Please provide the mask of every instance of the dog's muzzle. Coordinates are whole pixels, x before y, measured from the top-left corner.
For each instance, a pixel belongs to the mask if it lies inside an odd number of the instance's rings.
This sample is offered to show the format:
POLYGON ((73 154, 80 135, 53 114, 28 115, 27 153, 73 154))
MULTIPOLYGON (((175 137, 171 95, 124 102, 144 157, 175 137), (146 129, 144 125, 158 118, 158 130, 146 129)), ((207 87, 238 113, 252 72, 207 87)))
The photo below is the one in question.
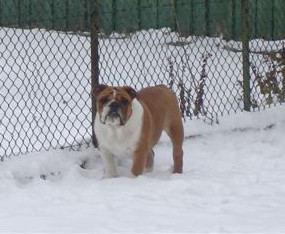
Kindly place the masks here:
POLYGON ((114 126, 123 125, 123 123, 122 119, 121 112, 118 102, 114 101, 113 101, 104 108, 107 108, 105 116, 103 114, 102 119, 104 121, 100 121, 104 124, 112 125, 114 126))

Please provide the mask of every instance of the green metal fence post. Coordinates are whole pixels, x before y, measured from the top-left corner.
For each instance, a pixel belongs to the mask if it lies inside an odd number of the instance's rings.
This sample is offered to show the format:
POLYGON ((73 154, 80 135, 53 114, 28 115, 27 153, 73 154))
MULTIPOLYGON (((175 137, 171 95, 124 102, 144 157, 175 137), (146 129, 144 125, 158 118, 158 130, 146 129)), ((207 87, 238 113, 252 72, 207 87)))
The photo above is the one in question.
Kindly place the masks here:
POLYGON ((275 12, 275 7, 276 1, 273 1, 271 7, 271 18, 272 16, 271 21, 271 39, 274 40, 275 36, 275 18, 274 20, 275 12))
POLYGON ((66 29, 67 31, 70 30, 69 27, 69 19, 70 15, 69 8, 69 1, 67 0, 65 4, 66 4, 66 29))
POLYGON ((249 41, 250 37, 249 22, 249 12, 248 1, 246 0, 241 0, 241 5, 242 9, 241 10, 242 30, 242 48, 243 68, 243 94, 244 110, 246 111, 250 111, 251 104, 250 95, 251 92, 250 87, 250 73, 249 68, 250 70, 249 51, 249 41))
POLYGON ((88 0, 85 0, 84 5, 84 30, 88 30, 89 26, 89 22, 90 24, 89 19, 90 21, 89 16, 89 9, 90 9, 88 4, 88 0))
POLYGON ((236 4, 235 0, 232 0, 232 15, 231 30, 231 39, 232 37, 235 41, 237 37, 236 30, 236 4))
POLYGON ((3 25, 2 20, 2 13, 3 15, 2 10, 3 6, 2 5, 2 1, 0 1, 0 26, 2 26, 3 25))
POLYGON ((177 32, 177 29, 179 33, 181 33, 181 29, 179 28, 177 16, 177 0, 173 0, 171 1, 172 9, 172 18, 173 24, 172 22, 174 29, 174 31, 177 32))
POLYGON ((55 9, 54 0, 53 0, 50 2, 51 12, 51 29, 55 29, 55 9))
POLYGON ((210 29, 210 5, 209 0, 205 0, 205 7, 206 13, 205 11, 205 16, 206 30, 205 28, 206 32, 206 36, 210 36, 210 32, 211 34, 210 29))
POLYGON ((194 33, 195 28, 195 24, 194 9, 194 4, 193 0, 191 0, 191 7, 190 18, 189 16, 190 20, 190 35, 194 33))
POLYGON ((114 33, 117 29, 117 4, 116 0, 112 0, 112 29, 114 33))
MULTIPOLYGON (((90 0, 90 20, 91 40, 91 90, 93 90, 99 83, 99 56, 98 49, 99 45, 98 36, 99 27, 98 16, 98 5, 97 0, 90 0)), ((94 130, 93 129, 94 121, 96 113, 96 101, 94 97, 92 95, 92 122, 91 120, 92 126, 92 141, 94 146, 97 147, 97 142, 94 130)))
POLYGON ((141 0, 137 0, 137 10, 138 14, 137 19, 138 23, 137 21, 138 25, 138 29, 141 30, 142 26, 142 21, 141 6, 141 0))
POLYGON ((156 29, 159 29, 159 2, 160 1, 156 0, 156 29))
POLYGON ((21 5, 21 1, 19 0, 18 1, 18 24, 20 28, 22 25, 21 15, 22 13, 21 5))

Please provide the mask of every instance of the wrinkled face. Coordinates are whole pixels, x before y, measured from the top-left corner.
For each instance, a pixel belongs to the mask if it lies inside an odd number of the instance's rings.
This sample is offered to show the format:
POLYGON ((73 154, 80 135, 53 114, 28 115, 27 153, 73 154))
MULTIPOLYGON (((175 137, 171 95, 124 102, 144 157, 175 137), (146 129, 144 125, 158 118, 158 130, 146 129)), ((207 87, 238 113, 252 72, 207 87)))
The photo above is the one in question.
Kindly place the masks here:
POLYGON ((132 112, 132 101, 136 96, 136 91, 129 87, 114 87, 103 85, 99 85, 93 90, 92 95, 96 98, 97 112, 99 115, 101 123, 103 124, 115 126, 120 126, 124 125, 130 117, 132 112))

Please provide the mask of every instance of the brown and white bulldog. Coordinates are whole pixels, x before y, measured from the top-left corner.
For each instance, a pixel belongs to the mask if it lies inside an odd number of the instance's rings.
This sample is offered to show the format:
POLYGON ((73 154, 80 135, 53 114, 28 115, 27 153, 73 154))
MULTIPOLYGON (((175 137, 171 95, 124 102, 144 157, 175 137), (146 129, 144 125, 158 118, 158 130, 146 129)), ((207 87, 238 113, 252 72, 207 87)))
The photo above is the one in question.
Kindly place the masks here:
POLYGON ((183 159, 183 152, 182 147, 184 135, 182 120, 180 111, 177 100, 173 92, 165 86, 161 85, 145 88, 138 92, 130 87, 115 87, 104 85, 99 85, 92 91, 92 95, 96 98, 97 111, 94 123, 94 129, 103 161, 107 178, 117 176, 116 166, 114 159, 114 155, 130 156, 132 159, 132 166, 131 171, 134 176, 142 174, 144 170, 151 171, 153 167, 153 153, 152 149, 158 141, 163 130, 167 133, 171 140, 173 147, 174 173, 182 173, 183 159))

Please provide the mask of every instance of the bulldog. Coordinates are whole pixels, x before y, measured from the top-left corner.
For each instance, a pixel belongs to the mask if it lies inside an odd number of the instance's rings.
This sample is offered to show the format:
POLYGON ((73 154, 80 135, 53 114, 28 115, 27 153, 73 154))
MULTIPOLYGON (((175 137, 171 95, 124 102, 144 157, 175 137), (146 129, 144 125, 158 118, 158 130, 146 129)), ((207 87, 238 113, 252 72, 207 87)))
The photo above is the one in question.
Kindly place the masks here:
POLYGON ((159 85, 142 89, 138 92, 132 88, 127 86, 121 87, 116 87, 104 85, 98 85, 92 92, 93 97, 95 97, 97 110, 94 123, 94 129, 107 177, 114 177, 118 176, 114 159, 114 155, 123 156, 130 156, 132 159, 132 165, 131 172, 133 176, 137 176, 141 174, 145 171, 152 171, 154 155, 152 148, 155 146, 164 130, 170 138, 173 146, 173 161, 174 159, 173 173, 182 173, 183 161, 183 152, 182 147, 184 136, 183 124, 178 102, 173 92, 164 85, 159 85))

